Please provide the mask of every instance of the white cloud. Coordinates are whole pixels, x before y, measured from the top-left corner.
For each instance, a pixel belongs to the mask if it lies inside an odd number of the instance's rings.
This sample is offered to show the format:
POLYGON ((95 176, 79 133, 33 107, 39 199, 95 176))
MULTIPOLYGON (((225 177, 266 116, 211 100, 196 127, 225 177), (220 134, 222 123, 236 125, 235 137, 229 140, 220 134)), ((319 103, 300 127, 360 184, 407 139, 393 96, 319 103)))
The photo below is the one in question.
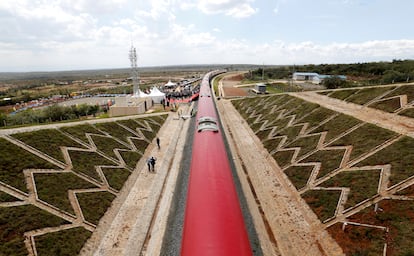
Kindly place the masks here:
MULTIPOLYGON (((124 16, 124 8, 119 8, 128 0, 105 0, 96 4, 98 8, 90 11, 91 0, 36 0, 0 0, 1 21, 0 34, 0 71, 17 71, 125 67, 129 67, 128 52, 132 40, 137 48, 140 66, 186 64, 230 63, 275 64, 328 63, 342 63, 414 58, 414 40, 399 40, 369 41, 357 43, 331 43, 321 44, 313 41, 291 42, 279 40, 271 41, 264 39, 259 43, 232 37, 227 31, 225 26, 200 28, 200 21, 184 21, 180 24, 180 10, 190 10, 187 8, 197 8, 206 14, 219 14, 239 18, 249 17, 259 11, 253 7, 254 0, 158 0, 137 2, 141 15, 133 16, 137 13, 133 7, 124 16), (73 7, 66 7, 73 2, 73 7), (106 12, 112 8, 113 12, 106 12)), ((276 1, 277 10, 287 0, 276 1)), ((132 2, 128 2, 129 8, 132 2)))
POLYGON ((203 13, 208 14, 225 14, 225 15, 237 18, 246 18, 251 16, 258 12, 258 9, 253 8, 251 5, 255 0, 199 0, 197 6, 203 13))
POLYGON ((244 4, 238 5, 233 8, 229 9, 225 14, 228 16, 231 16, 237 18, 246 18, 251 16, 258 12, 258 9, 256 9, 252 8, 249 4, 245 3, 244 4))
POLYGON ((283 5, 287 3, 287 0, 276 0, 275 8, 273 9, 273 13, 277 15, 278 14, 279 14, 282 4, 283 5))

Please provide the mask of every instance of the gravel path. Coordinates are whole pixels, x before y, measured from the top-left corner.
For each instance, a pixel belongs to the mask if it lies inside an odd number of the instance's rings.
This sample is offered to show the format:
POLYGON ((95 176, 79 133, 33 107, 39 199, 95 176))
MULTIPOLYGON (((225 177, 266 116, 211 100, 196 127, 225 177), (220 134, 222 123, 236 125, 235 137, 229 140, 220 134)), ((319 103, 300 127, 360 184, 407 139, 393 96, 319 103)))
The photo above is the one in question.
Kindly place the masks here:
POLYGON ((167 227, 161 250, 161 255, 169 256, 180 255, 181 243, 184 219, 185 209, 187 196, 188 184, 192 152, 192 146, 193 142, 196 119, 192 117, 183 151, 183 158, 181 159, 181 163, 179 173, 173 194, 173 202, 170 209, 170 215, 168 219, 167 227))

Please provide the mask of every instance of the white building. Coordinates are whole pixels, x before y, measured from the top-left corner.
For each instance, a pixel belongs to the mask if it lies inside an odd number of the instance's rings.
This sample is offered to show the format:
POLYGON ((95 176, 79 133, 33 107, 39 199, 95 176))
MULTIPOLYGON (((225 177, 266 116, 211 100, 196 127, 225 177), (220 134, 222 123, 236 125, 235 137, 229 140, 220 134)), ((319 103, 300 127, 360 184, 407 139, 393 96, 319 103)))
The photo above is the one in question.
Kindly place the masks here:
POLYGON ((314 77, 320 76, 319 75, 318 73, 304 72, 294 72, 293 75, 293 80, 298 81, 312 81, 314 77))
POLYGON ((336 77, 342 80, 346 80, 347 78, 346 76, 340 75, 336 76, 328 75, 319 75, 315 77, 313 77, 312 82, 314 84, 322 84, 325 79, 327 78, 336 77))

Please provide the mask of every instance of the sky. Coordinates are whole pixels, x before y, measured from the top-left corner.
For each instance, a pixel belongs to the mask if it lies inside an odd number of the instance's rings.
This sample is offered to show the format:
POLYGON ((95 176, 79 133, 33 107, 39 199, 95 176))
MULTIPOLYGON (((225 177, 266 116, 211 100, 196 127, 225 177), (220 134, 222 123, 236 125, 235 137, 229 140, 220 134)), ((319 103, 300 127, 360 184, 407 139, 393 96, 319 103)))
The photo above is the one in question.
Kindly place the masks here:
POLYGON ((128 54, 132 44, 138 53, 138 66, 157 66, 199 64, 242 64, 291 65, 333 63, 352 63, 378 61, 390 61, 394 59, 414 59, 414 39, 412 15, 414 1, 409 0, 190 0, 9 0, 0 0, 0 72, 18 72, 118 68, 126 68, 130 66, 128 54))

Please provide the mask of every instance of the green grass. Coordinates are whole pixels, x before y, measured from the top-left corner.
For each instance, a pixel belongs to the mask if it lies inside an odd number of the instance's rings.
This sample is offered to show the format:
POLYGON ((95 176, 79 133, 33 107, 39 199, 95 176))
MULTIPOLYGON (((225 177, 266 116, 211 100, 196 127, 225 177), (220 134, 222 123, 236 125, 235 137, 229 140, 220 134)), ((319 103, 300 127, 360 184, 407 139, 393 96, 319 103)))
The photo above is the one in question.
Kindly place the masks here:
POLYGON ((300 120, 301 118, 319 107, 319 105, 314 103, 310 103, 296 98, 288 104, 285 108, 294 110, 293 112, 295 115, 295 120, 300 120))
POLYGON ((292 183, 296 188, 298 190, 302 188, 306 185, 314 167, 312 166, 292 166, 290 167, 284 171, 292 183))
POLYGON ((69 200, 68 195, 68 190, 79 189, 96 188, 96 186, 78 177, 72 173, 50 173, 46 174, 34 174, 38 196, 42 200, 66 212, 74 214, 74 212, 69 200))
POLYGON ((152 131, 142 130, 141 131, 144 136, 148 141, 152 141, 155 137, 156 133, 156 131, 152 131))
POLYGON ((276 110, 272 111, 268 111, 267 113, 262 113, 261 119, 263 120, 267 120, 270 125, 268 124, 266 124, 266 127, 271 127, 271 123, 276 120, 277 120, 279 116, 282 112, 282 110, 276 110))
POLYGON ((213 81, 213 86, 216 97, 219 96, 219 91, 218 89, 219 83, 223 78, 226 75, 222 74, 224 75, 220 75, 214 78, 213 81))
POLYGON ((69 223, 58 217, 31 205, 23 205, 25 206, 11 207, 0 207, 0 255, 29 255, 24 243, 24 233, 28 231, 49 227, 58 226, 69 223))
POLYGON ((324 142, 328 142, 338 137, 339 135, 355 126, 361 123, 362 122, 357 119, 343 114, 339 114, 338 116, 323 124, 317 128, 313 130, 312 129, 312 133, 324 132, 324 131, 328 132, 324 142))
POLYGON ((131 168, 131 169, 135 169, 137 163, 141 158, 142 156, 143 155, 138 152, 134 151, 120 151, 120 153, 127 166, 131 168))
POLYGON ((136 137, 138 136, 133 133, 132 133, 116 123, 117 122, 113 122, 109 123, 99 123, 95 124, 95 126, 96 128, 105 132, 116 138, 117 138, 125 142, 129 143, 127 139, 129 137, 136 137))
POLYGON ((265 140, 263 141, 263 145, 268 151, 269 152, 270 152, 274 150, 275 150, 282 140, 282 138, 274 138, 272 139, 265 140))
POLYGON ((94 126, 87 124, 83 124, 85 125, 80 125, 68 127, 63 127, 59 129, 62 131, 68 133, 84 142, 89 144, 89 142, 86 136, 85 135, 86 133, 95 134, 99 134, 103 135, 100 131, 94 128, 94 126))
POLYGON ((356 93, 345 100, 356 104, 364 105, 370 101, 389 91, 393 89, 395 87, 378 87, 376 88, 369 88, 361 89, 356 93))
POLYGON ((397 114, 399 115, 405 116, 407 117, 414 118, 414 108, 408 108, 406 109, 405 109, 402 111, 397 114))
POLYGON ((304 126, 292 126, 278 131, 273 134, 273 136, 286 136, 287 138, 286 142, 284 143, 289 143, 295 139, 299 134, 303 127, 304 126))
POLYGON ((124 184, 127 180, 131 173, 131 172, 124 168, 102 168, 102 170, 110 186, 118 191, 121 190, 124 184))
POLYGON ((391 172, 390 181, 391 185, 396 184, 414 175, 414 150, 413 152, 414 144, 414 139, 410 137, 403 137, 401 139, 364 160, 355 165, 360 167, 365 166, 380 165, 391 164, 391 172))
POLYGON ((72 170, 75 172, 79 172, 84 174, 100 182, 102 182, 95 168, 95 166, 102 165, 116 165, 115 163, 107 159, 95 152, 79 151, 69 151, 69 154, 71 158, 72 162, 72 170))
POLYGON ((295 141, 284 147, 287 148, 295 147, 299 147, 301 148, 299 152, 298 157, 299 158, 304 155, 317 148, 318 142, 320 140, 320 136, 319 134, 317 135, 312 135, 304 137, 299 138, 295 141))
POLYGON ((344 100, 359 90, 360 89, 355 89, 353 90, 341 90, 335 91, 328 95, 330 97, 342 100, 344 100))
POLYGON ((272 155, 273 157, 281 168, 282 168, 291 163, 291 162, 294 152, 293 150, 289 150, 287 151, 278 151, 276 152, 272 155))
POLYGON ((100 192, 80 193, 76 195, 77 197, 85 219, 93 224, 97 225, 99 221, 104 214, 111 205, 112 201, 115 199, 115 195, 105 191, 100 192))
POLYGON ((290 117, 281 117, 283 118, 276 119, 267 123, 265 127, 267 128, 272 127, 276 127, 275 132, 279 131, 285 128, 289 123, 291 119, 290 117))
POLYGON ((319 186, 324 187, 346 187, 350 188, 350 192, 347 200, 345 204, 345 209, 352 207, 361 202, 377 194, 379 184, 380 174, 379 170, 362 170, 358 171, 348 171, 342 172, 333 177, 319 186))
POLYGON ((265 129, 257 131, 256 134, 257 137, 262 141, 266 140, 270 134, 272 130, 272 128, 268 128, 266 129, 265 127, 265 129))
POLYGON ((315 109, 315 111, 310 112, 310 114, 299 120, 295 120, 295 123, 307 123, 309 124, 307 130, 311 129, 316 126, 317 126, 323 121, 332 116, 336 114, 337 113, 333 111, 322 107, 318 107, 320 108, 315 109))
POLYGON ((136 121, 144 122, 146 121, 149 125, 154 133, 155 135, 158 132, 164 122, 164 120, 162 119, 160 119, 155 116, 153 117, 148 117, 140 119, 139 119, 136 121))
MULTIPOLYGON (((144 128, 143 126, 144 125, 142 125, 137 122, 133 120, 129 119, 130 120, 121 120, 116 122, 127 127, 132 130, 136 131, 144 128)), ((146 130, 148 128, 146 127, 145 127, 146 130)))
POLYGON ((26 184, 23 169, 50 169, 57 168, 56 166, 38 157, 2 138, 0 138, 0 181, 13 187, 24 192, 27 192, 26 184))
POLYGON ((9 202, 22 201, 17 198, 15 198, 15 197, 8 194, 2 191, 0 191, 0 203, 3 202, 9 202))
POLYGON ((117 157, 114 152, 114 149, 123 149, 130 150, 132 149, 128 147, 112 138, 108 137, 96 136, 92 135, 91 138, 92 136, 93 141, 97 148, 99 150, 108 156, 117 159, 117 157))
POLYGON ((135 145, 137 149, 140 153, 144 154, 144 153, 146 149, 149 144, 149 142, 145 140, 139 139, 132 139, 133 144, 135 145))
POLYGON ((397 88, 392 92, 388 95, 386 96, 389 97, 401 95, 407 95, 408 102, 410 102, 414 100, 414 86, 412 85, 403 85, 405 86, 400 86, 397 88))
POLYGON ((330 173, 339 167, 343 158, 345 151, 344 149, 340 150, 320 150, 316 152, 302 161, 300 162, 302 163, 315 162, 319 162, 322 164, 321 165, 317 178, 321 178, 330 173))
POLYGON ((38 255, 78 255, 83 246, 93 233, 81 227, 76 228, 68 229, 46 234, 35 238, 36 247, 38 255))
POLYGON ((296 92, 303 91, 303 88, 300 86, 292 85, 285 83, 269 83, 267 87, 267 91, 270 93, 277 93, 292 92, 296 92))
POLYGON ((42 130, 30 132, 14 134, 12 136, 17 139, 27 144, 60 161, 65 164, 65 161, 60 147, 64 146, 69 147, 73 147, 84 148, 82 145, 76 142, 55 129, 45 129, 47 130, 42 130))
POLYGON ((380 110, 391 113, 395 111, 401 107, 400 100, 400 98, 391 98, 393 99, 389 99, 373 103, 374 104, 367 105, 371 108, 379 109, 380 110))
POLYGON ((315 213, 322 222, 334 216, 336 209, 341 193, 341 191, 335 190, 310 190, 301 195, 303 198, 310 207, 315 213))
POLYGON ((352 145, 353 147, 350 158, 350 160, 356 159, 356 158, 380 145, 386 141, 397 136, 397 134, 393 132, 379 127, 371 124, 364 124, 364 125, 355 130, 330 144, 329 146, 343 146, 352 145))

